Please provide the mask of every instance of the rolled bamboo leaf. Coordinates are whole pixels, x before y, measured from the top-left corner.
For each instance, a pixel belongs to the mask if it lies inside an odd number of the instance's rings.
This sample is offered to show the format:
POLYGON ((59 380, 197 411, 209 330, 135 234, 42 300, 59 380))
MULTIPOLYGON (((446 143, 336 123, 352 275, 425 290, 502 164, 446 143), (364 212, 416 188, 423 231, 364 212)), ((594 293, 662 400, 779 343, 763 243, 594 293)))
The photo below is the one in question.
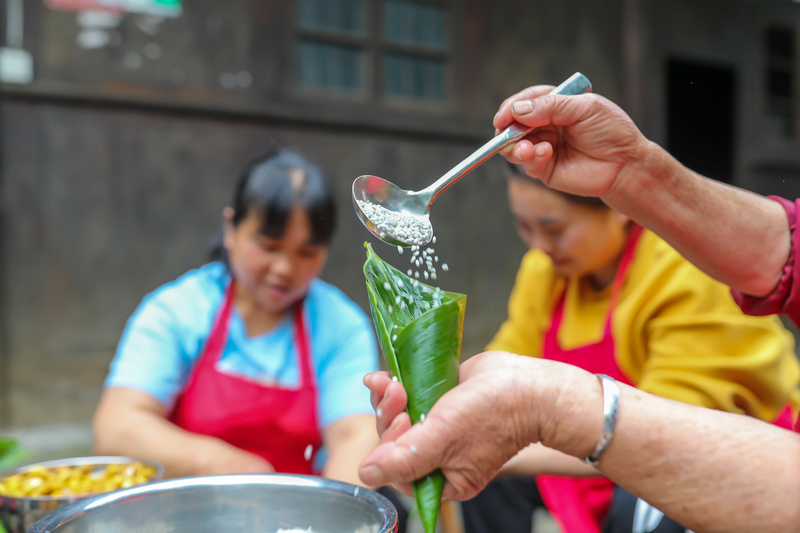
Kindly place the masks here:
MULTIPOLYGON (((412 279, 385 262, 375 253, 370 244, 366 243, 367 259, 364 268, 372 316, 381 348, 390 374, 401 382, 408 394, 408 410, 412 423, 419 423, 442 395, 457 384, 459 361, 466 301, 466 295, 443 291, 412 279)), ((441 471, 436 470, 413 483, 416 504, 426 533, 434 533, 438 518, 445 478, 441 471)))

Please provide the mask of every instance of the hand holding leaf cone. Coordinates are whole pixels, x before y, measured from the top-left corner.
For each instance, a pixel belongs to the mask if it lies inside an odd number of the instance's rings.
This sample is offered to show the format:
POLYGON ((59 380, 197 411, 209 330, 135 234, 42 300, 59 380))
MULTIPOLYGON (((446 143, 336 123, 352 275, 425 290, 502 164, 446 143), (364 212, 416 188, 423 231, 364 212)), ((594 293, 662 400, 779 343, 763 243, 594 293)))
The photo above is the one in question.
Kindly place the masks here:
MULTIPOLYGON (((364 268, 372 316, 381 348, 390 374, 398 379, 406 390, 408 397, 408 410, 412 423, 419 423, 442 395, 457 384, 466 295, 446 292, 413 280, 381 259, 366 242, 367 258, 364 268)), ((445 479, 441 471, 437 470, 413 483, 416 504, 426 533, 433 533, 437 522, 445 479)))

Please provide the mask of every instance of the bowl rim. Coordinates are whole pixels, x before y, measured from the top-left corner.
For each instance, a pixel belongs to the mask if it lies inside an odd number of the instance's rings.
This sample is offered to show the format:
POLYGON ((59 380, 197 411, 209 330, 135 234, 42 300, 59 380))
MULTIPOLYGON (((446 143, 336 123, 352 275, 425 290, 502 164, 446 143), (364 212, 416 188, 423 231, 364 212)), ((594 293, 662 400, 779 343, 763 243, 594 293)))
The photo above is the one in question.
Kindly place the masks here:
MULTIPOLYGON (((60 459, 33 463, 0 472, 0 481, 12 475, 24 474, 33 470, 41 468, 49 469, 62 467, 85 466, 102 466, 116 464, 130 464, 138 462, 155 469, 155 473, 149 477, 145 484, 161 480, 164 475, 164 466, 155 461, 128 456, 86 456, 60 459)), ((0 494, 0 508, 4 507, 4 501, 33 502, 71 502, 109 493, 108 491, 66 496, 55 496, 19 497, 0 494)))
POLYGON ((178 478, 154 482, 100 494, 71 503, 41 518, 26 533, 50 533, 57 527, 70 522, 81 517, 91 510, 129 499, 134 499, 147 494, 209 486, 215 487, 237 485, 272 485, 316 488, 341 493, 370 504, 384 521, 378 533, 386 533, 393 532, 397 523, 397 511, 389 499, 374 490, 341 481, 311 475, 275 473, 271 474, 234 474, 178 478))

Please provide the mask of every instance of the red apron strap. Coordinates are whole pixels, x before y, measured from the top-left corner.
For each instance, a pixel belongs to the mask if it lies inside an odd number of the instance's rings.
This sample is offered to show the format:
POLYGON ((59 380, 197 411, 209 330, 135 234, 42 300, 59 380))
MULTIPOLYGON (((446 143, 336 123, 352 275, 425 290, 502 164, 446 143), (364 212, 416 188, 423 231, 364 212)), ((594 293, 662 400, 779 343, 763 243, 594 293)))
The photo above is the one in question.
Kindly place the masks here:
MULTIPOLYGON (((793 429, 793 414, 791 405, 787 405, 779 414, 773 423, 779 427, 786 429, 793 429)), ((797 419, 800 420, 800 418, 797 419)))
MULTIPOLYGON (((183 390, 177 401, 181 403, 183 392, 192 387, 201 367, 208 368, 213 368, 221 357, 228 338, 230 319, 231 314, 235 297, 235 282, 232 278, 224 294, 224 298, 222 306, 216 314, 212 323, 212 328, 208 338, 207 338, 199 358, 193 367, 190 374, 185 383, 183 390)), ((173 410, 178 407, 177 403, 173 410)))
POLYGON ((294 333, 299 359, 299 364, 301 371, 301 377, 303 386, 316 388, 316 383, 315 374, 312 362, 312 351, 305 318, 303 299, 297 305, 294 317, 294 333))
POLYGON ((642 226, 632 222, 625 249, 621 258, 613 284, 607 316, 607 323, 610 324, 612 314, 616 307, 620 293, 635 252, 636 247, 643 230, 642 226))

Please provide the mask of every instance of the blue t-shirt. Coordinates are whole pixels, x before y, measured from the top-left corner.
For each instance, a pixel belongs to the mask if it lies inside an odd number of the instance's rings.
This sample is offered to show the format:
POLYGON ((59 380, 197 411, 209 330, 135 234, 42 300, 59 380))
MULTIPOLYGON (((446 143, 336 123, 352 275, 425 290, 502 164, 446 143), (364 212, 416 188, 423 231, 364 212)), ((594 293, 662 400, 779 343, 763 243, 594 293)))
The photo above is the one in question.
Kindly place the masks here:
MULTIPOLYGON (((216 261, 190 271, 146 296, 129 320, 118 346, 105 386, 135 388, 153 396, 169 411, 183 389, 211 331, 213 320, 222 304, 230 278, 224 265, 216 261)), ((368 390, 363 384, 363 375, 378 369, 377 349, 370 321, 360 308, 335 287, 320 280, 313 280, 303 303, 319 395, 318 412, 321 430, 342 417, 355 414, 373 413, 368 390)), ((231 316, 228 341, 218 363, 218 369, 229 374, 241 375, 266 384, 293 387, 298 385, 300 378, 294 339, 293 313, 288 313, 278 325, 264 335, 248 338, 243 320, 234 307, 231 316)))

